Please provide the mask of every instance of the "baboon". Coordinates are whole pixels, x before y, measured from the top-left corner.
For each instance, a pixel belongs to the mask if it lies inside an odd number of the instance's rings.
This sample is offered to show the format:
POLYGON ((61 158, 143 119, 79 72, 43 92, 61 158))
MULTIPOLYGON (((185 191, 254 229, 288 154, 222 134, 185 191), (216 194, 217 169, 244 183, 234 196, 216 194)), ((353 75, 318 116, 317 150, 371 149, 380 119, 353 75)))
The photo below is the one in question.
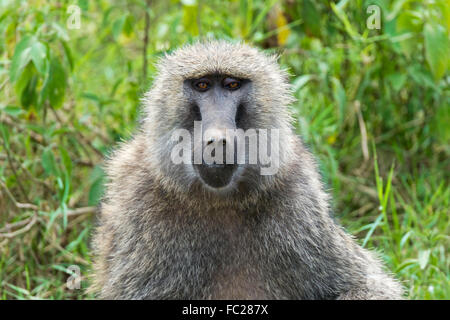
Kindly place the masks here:
MULTIPOLYGON (((93 242, 95 257, 91 290, 103 299, 402 299, 401 285, 384 271, 382 264, 375 254, 359 246, 332 217, 328 195, 324 190, 315 160, 294 131, 289 106, 293 101, 287 73, 280 68, 276 59, 247 44, 216 40, 209 40, 185 46, 160 59, 151 90, 144 97, 140 127, 130 141, 124 142, 109 157, 106 167, 108 180, 93 242), (232 163, 226 162, 174 163, 172 151, 178 141, 171 138, 176 129, 194 132, 195 121, 201 122, 200 145, 204 148, 212 143, 219 150, 233 144, 224 129, 279 129, 279 161, 277 173, 261 175, 261 163, 232 163)), ((234 148, 224 150, 235 160, 234 148)), ((197 149, 192 140, 192 154, 197 149)))

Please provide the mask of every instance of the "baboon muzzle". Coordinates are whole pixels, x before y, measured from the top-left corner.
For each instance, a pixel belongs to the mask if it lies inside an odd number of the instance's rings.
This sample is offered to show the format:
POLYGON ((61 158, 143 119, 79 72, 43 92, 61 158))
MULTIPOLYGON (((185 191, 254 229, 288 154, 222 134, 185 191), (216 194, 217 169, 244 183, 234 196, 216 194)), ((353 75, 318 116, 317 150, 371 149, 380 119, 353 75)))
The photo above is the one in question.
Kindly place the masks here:
MULTIPOLYGON (((227 134, 227 130, 236 130, 236 117, 238 106, 242 98, 232 94, 221 86, 221 82, 216 82, 212 89, 204 93, 198 95, 195 102, 198 107, 199 114, 201 121, 202 135, 201 139, 202 155, 202 163, 195 166, 198 173, 203 182, 209 186, 215 188, 221 188, 230 184, 237 167, 235 144, 227 134)), ((214 79, 209 79, 210 83, 214 83, 214 79)))
POLYGON ((227 140, 226 129, 206 128, 203 132, 203 157, 202 164, 197 166, 198 172, 203 181, 211 187, 216 188, 220 188, 226 186, 230 183, 237 166, 236 167, 237 162, 234 143, 227 140))

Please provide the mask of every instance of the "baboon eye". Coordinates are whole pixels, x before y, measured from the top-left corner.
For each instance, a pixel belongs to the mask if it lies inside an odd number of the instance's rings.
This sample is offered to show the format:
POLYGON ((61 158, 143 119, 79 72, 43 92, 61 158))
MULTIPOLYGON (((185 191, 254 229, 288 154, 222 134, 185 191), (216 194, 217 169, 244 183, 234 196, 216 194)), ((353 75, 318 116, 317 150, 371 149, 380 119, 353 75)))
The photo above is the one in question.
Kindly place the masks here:
POLYGON ((207 79, 201 79, 194 81, 193 85, 196 90, 201 92, 206 91, 210 88, 211 84, 210 83, 207 79))
POLYGON ((240 88, 241 84, 242 83, 238 80, 231 78, 226 78, 223 80, 223 84, 224 88, 228 89, 229 90, 236 90, 240 88))

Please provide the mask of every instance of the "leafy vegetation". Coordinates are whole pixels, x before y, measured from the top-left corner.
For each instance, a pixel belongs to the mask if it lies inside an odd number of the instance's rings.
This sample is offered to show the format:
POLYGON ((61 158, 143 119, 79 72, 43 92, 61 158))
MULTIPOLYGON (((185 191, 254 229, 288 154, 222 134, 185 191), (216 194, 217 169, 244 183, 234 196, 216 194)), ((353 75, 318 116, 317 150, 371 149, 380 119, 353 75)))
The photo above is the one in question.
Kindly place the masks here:
POLYGON ((129 138, 139 117, 140 96, 149 88, 155 70, 154 63, 164 52, 200 38, 210 37, 245 40, 270 52, 282 54, 280 62, 289 72, 297 100, 292 106, 298 131, 318 158, 324 178, 333 196, 335 215, 363 246, 377 249, 389 267, 403 283, 411 299, 450 299, 449 243, 450 159, 449 56, 450 4, 445 0, 412 1, 408 0, 338 1, 287 0, 283 1, 242 0, 226 1, 177 0, 165 1, 86 1, 0 0, 0 291, 2 299, 82 299, 91 297, 85 293, 91 266, 89 238, 95 221, 93 213, 102 193, 104 176, 101 166, 104 157, 117 141, 129 138), (82 276, 81 289, 69 290, 66 285, 73 265, 79 266, 82 276), (380 12, 381 29, 370 29, 377 14, 367 8, 375 4, 380 12))

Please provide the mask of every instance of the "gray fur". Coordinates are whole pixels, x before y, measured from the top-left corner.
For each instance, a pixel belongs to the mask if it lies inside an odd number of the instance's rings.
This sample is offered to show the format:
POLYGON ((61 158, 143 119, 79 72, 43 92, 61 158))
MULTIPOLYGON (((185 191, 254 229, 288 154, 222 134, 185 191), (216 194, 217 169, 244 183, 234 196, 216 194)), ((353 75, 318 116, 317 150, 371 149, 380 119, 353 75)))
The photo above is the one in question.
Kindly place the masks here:
POLYGON ((142 126, 131 141, 122 144, 108 161, 107 170, 109 181, 94 239, 95 269, 92 290, 105 299, 402 299, 402 289, 398 282, 385 272, 378 258, 372 253, 358 245, 330 215, 329 199, 323 188, 314 159, 293 131, 288 106, 293 101, 286 75, 279 67, 275 57, 270 57, 245 44, 211 41, 184 47, 165 57, 160 61, 153 87, 144 99, 144 113, 142 126), (253 82, 253 126, 260 128, 279 128, 283 130, 281 137, 282 156, 280 169, 274 177, 259 175, 256 168, 249 168, 234 189, 226 194, 215 193, 205 188, 192 171, 181 165, 176 166, 170 162, 171 134, 181 123, 180 116, 185 104, 182 88, 184 80, 214 73, 226 74, 249 79, 253 82))

